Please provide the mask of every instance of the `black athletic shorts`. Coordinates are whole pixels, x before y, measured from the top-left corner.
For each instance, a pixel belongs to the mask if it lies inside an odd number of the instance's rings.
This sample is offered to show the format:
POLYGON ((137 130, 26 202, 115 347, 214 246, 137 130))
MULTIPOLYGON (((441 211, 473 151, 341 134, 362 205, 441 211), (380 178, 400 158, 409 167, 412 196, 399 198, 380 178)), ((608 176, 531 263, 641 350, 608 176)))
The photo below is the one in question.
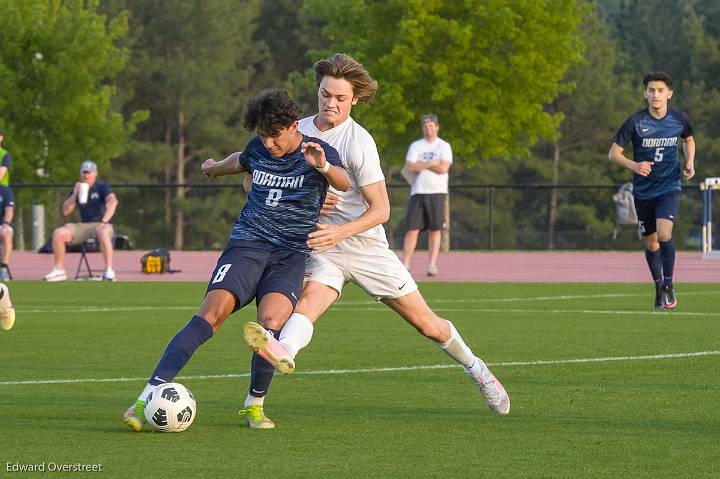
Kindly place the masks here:
POLYGON ((445 205, 447 194, 442 193, 438 194, 416 194, 411 196, 405 223, 406 230, 444 230, 447 226, 445 222, 445 205))
POLYGON ((639 229, 643 236, 651 235, 657 231, 656 222, 657 219, 665 219, 675 223, 677 219, 677 212, 679 207, 680 197, 680 191, 672 191, 651 199, 645 200, 635 198, 635 206, 639 223, 639 229))
POLYGON ((295 307, 301 291, 307 259, 305 254, 260 241, 230 240, 218 260, 208 285, 207 292, 218 289, 227 290, 235 296, 236 302, 233 312, 243 307, 255 298, 257 304, 268 292, 278 292, 286 296, 295 307))

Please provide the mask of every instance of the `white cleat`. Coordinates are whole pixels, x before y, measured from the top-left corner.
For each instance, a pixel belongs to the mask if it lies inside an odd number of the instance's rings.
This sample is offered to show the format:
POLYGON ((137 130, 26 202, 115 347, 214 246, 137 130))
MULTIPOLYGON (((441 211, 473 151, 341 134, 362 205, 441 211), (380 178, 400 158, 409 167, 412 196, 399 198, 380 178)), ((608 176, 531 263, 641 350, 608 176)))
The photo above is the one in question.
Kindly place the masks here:
POLYGON ((252 350, 268 361, 272 363, 276 370, 282 374, 291 374, 295 369, 295 363, 287 351, 270 332, 257 323, 253 322, 248 322, 244 327, 244 337, 247 344, 252 350))
POLYGON ((0 328, 3 330, 10 330, 13 326, 15 322, 15 310, 12 306, 8 287, 4 284, 0 284, 0 328))
POLYGON ((61 269, 53 268, 49 273, 44 276, 44 280, 48 282, 52 282, 65 281, 67 277, 66 271, 61 269))
POLYGON ((116 277, 115 273, 113 269, 107 268, 109 269, 106 269, 103 275, 103 280, 106 281, 116 281, 116 277))
POLYGON ((510 410, 510 402, 509 397, 504 387, 501 383, 492 373, 489 377, 482 378, 478 378, 471 376, 476 383, 482 395, 484 396, 489 408, 496 414, 507 415, 510 410))

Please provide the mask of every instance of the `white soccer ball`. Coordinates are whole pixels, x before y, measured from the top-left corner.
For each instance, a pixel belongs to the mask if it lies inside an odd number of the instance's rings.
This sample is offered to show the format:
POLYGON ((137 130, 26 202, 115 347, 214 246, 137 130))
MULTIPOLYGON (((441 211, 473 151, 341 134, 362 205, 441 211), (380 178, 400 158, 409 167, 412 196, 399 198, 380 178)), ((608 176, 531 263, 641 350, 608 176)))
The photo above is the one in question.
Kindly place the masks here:
POLYGON ((165 383, 157 386, 146 396, 144 411, 146 421, 156 430, 162 432, 181 432, 189 428, 196 416, 196 402, 191 391, 181 384, 177 383, 165 383))

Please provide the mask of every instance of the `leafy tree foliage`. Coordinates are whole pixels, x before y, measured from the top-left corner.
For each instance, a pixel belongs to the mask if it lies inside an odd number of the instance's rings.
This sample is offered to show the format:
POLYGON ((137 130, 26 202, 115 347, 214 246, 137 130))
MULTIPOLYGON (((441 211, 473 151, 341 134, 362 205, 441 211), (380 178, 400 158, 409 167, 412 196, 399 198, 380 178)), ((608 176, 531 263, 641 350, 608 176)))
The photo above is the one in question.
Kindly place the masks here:
POLYGON ((380 149, 390 162, 402 163, 406 146, 417 134, 417 122, 420 114, 430 111, 437 112, 455 152, 468 158, 477 154, 487 158, 526 153, 539 136, 552 136, 561 118, 542 108, 558 95, 561 81, 569 66, 580 58, 582 47, 576 28, 588 12, 585 4, 571 0, 493 0, 489 2, 424 0, 339 0, 333 2, 306 0, 305 8, 327 23, 322 32, 333 42, 327 52, 344 51, 363 63, 381 84, 377 99, 372 108, 359 111, 358 115, 374 135, 380 149))
POLYGON ((13 152, 14 161, 11 176, 13 182, 37 180, 36 171, 40 170, 44 181, 67 181, 77 179, 80 161, 90 158, 102 165, 125 151, 129 134, 141 116, 135 115, 128 124, 111 106, 111 98, 116 90, 110 81, 125 67, 127 52, 116 45, 127 33, 127 15, 121 14, 109 19, 98 13, 99 0, 26 0, 22 1, 0 0, 0 123, 6 131, 5 146, 13 152))

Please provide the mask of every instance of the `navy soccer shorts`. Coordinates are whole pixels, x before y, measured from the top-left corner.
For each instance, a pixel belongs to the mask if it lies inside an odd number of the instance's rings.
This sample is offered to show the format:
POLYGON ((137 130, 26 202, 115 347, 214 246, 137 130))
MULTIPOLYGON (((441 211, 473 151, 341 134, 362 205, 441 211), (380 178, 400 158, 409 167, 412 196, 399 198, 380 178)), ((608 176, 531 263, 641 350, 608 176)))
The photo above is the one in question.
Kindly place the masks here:
POLYGON ((416 194, 411 196, 405 223, 406 230, 443 230, 446 228, 445 219, 445 203, 447 194, 442 193, 438 194, 416 194))
POLYGON ((218 260, 208 285, 207 292, 218 289, 227 290, 235 296, 236 302, 233 312, 243 307, 255 298, 257 304, 266 293, 278 292, 286 296, 295 307, 302 288, 307 256, 303 253, 279 247, 260 241, 230 240, 218 260))
POLYGON ((680 201, 680 191, 672 191, 648 200, 635 199, 635 205, 639 223, 640 232, 645 236, 651 235, 657 231, 656 222, 657 219, 665 219, 675 223, 677 219, 677 213, 680 201))

